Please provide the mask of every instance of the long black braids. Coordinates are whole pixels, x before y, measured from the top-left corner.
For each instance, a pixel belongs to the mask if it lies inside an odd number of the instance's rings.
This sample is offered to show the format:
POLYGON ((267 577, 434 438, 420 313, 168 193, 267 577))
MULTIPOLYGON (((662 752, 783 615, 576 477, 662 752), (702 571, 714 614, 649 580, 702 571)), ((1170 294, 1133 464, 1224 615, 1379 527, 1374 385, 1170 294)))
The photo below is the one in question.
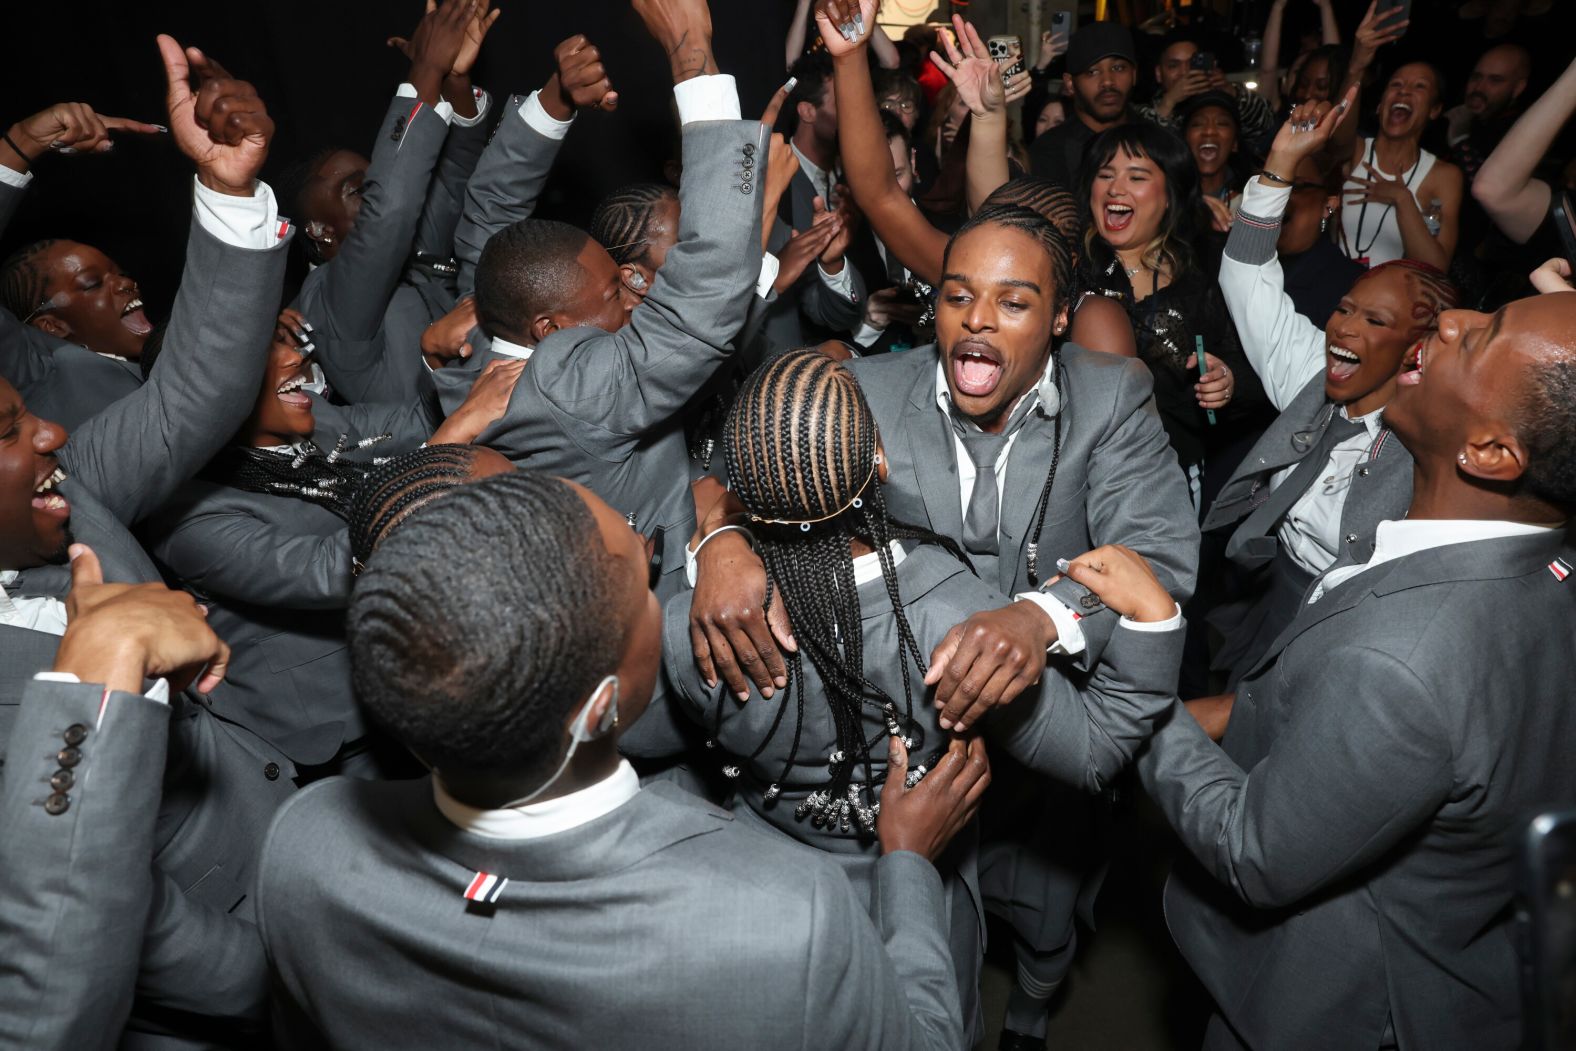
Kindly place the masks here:
POLYGON ((390 458, 374 467, 355 490, 348 521, 353 561, 358 570, 366 564, 383 540, 419 507, 469 481, 477 447, 464 444, 441 444, 428 446, 390 458))
POLYGON ((285 451, 233 445, 222 450, 201 472, 202 478, 240 490, 297 498, 313 503, 348 521, 356 491, 380 459, 370 464, 347 457, 345 453, 368 448, 390 436, 386 434, 359 441, 352 446, 347 436, 342 436, 334 449, 325 454, 309 440, 285 451))
POLYGON ((647 232, 657 204, 667 198, 678 200, 672 187, 657 183, 637 183, 613 192, 600 203, 593 214, 590 229, 591 236, 606 249, 617 265, 641 261, 648 251, 647 232))
POLYGON ((791 702, 797 711, 793 740, 779 779, 765 790, 767 803, 776 798, 799 757, 805 705, 802 655, 808 655, 823 683, 836 734, 835 751, 828 757, 829 779, 795 810, 818 826, 873 833, 876 812, 871 754, 883 735, 866 738, 862 721, 867 707, 879 708, 887 735, 900 736, 913 748, 925 735, 916 719, 909 659, 923 672, 928 664, 904 613, 889 546, 900 535, 941 543, 957 554, 956 545, 923 530, 890 521, 877 475, 877 432, 872 414, 851 372, 811 348, 773 359, 746 379, 725 424, 723 444, 732 486, 755 523, 756 542, 768 574, 766 605, 779 593, 801 648, 789 656, 789 680, 771 729, 748 759, 756 759, 777 733, 791 702), (858 537, 875 547, 898 627, 904 696, 902 706, 865 676, 861 612, 849 543, 858 537))

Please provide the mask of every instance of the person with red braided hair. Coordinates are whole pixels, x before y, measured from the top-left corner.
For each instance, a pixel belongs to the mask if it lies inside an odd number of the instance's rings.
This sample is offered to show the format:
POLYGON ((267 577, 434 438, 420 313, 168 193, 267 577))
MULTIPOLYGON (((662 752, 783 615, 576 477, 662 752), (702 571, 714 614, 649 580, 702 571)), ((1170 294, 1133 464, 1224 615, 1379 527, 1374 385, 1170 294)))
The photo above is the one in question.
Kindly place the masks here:
MULTIPOLYGON (((1228 640, 1214 659, 1216 669, 1230 669, 1227 685, 1232 688, 1292 619, 1304 591, 1314 578, 1334 565, 1365 562, 1372 556, 1378 522, 1401 517, 1411 497, 1412 458, 1399 442, 1392 441, 1382 417, 1407 353, 1436 328, 1439 312, 1455 307, 1457 293, 1444 273, 1425 263, 1402 258, 1364 272, 1338 304, 1322 330, 1297 312, 1287 292, 1275 245, 1292 186, 1281 178, 1321 150, 1350 107, 1351 94, 1338 103, 1304 103, 1280 129, 1260 175, 1250 179, 1222 261, 1220 284, 1246 353, 1279 415, 1222 490, 1203 523, 1205 532, 1237 524, 1226 549, 1230 560, 1253 575, 1248 598, 1218 609, 1212 619, 1228 640)), ((1229 695, 1193 707, 1219 730, 1229 712, 1229 695)))

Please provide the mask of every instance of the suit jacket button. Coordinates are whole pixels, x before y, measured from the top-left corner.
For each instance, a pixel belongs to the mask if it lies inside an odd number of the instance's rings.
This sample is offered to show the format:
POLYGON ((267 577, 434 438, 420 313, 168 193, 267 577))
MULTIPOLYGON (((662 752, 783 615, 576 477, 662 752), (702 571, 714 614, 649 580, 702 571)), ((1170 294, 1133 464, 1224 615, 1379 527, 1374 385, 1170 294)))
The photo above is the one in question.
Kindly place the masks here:
POLYGON ((743 194, 748 195, 752 194, 753 190, 753 185, 747 181, 742 183, 740 189, 743 194))
POLYGON ((743 147, 743 152, 747 158, 751 156, 757 151, 753 143, 745 143, 743 147))
POLYGON ((1344 539, 1347 544, 1355 544, 1359 539, 1357 534, 1353 533, 1347 533, 1344 539))
POLYGON ((1358 475, 1361 477, 1366 477, 1369 475, 1370 469, 1365 466, 1358 469, 1358 475))
POLYGON ((69 808, 70 801, 67 795, 60 793, 53 793, 44 801, 44 809, 49 815, 57 816, 66 812, 69 808))
POLYGON ((49 779, 49 786, 56 792, 64 792, 70 789, 74 783, 74 773, 68 769, 59 769, 49 779))
POLYGON ((70 726, 64 731, 63 738, 66 744, 70 746, 75 746, 80 744, 86 738, 88 731, 86 727, 82 724, 78 723, 70 726))
POLYGON ((1096 607, 1100 604, 1100 600, 1096 594, 1089 593, 1080 597, 1079 602, 1080 606, 1086 609, 1092 609, 1096 607))
POLYGON ((274 762, 268 762, 263 769, 263 773, 266 779, 270 781, 276 781, 280 775, 280 768, 278 764, 274 762))
POLYGON ((81 753, 76 747, 68 747, 57 752, 55 759, 61 767, 66 768, 76 767, 81 759, 81 753))

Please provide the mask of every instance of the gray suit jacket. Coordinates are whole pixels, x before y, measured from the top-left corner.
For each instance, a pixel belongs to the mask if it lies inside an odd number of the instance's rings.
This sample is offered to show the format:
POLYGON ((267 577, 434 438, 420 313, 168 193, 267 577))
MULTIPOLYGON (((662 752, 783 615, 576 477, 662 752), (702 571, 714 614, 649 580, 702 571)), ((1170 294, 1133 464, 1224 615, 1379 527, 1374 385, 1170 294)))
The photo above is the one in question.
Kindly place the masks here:
MULTIPOLYGON (((635 529, 648 536, 662 533, 663 577, 658 596, 675 594, 683 582, 683 550, 695 528, 682 408, 731 354, 731 343, 742 325, 758 272, 760 211, 746 157, 765 156, 766 132, 757 121, 691 123, 683 129, 684 169, 679 237, 643 304, 633 311, 628 325, 614 334, 587 327, 556 331, 540 343, 514 389, 505 414, 486 429, 478 440, 522 465, 583 483, 621 513, 635 515, 635 529)), ((515 218, 514 198, 490 182, 503 174, 493 157, 504 137, 501 132, 473 177, 467 214, 457 238, 465 261, 473 246, 515 218)), ((493 353, 479 350, 463 365, 440 370, 434 377, 444 412, 454 412, 493 353)))
POLYGON ((1166 893, 1167 924, 1240 1041, 1253 1048, 1378 1048, 1389 1024, 1400 1047, 1484 1049, 1520 1047, 1518 967, 1511 922, 1514 865, 1521 833, 1532 814, 1576 801, 1576 710, 1570 703, 1569 655, 1576 650, 1576 591, 1549 569, 1552 559, 1575 560, 1563 531, 1457 544, 1409 555, 1363 572, 1308 605, 1239 688, 1228 732, 1217 748, 1179 706, 1137 765, 1144 783, 1199 864, 1173 874, 1166 893))
MULTIPOLYGON (((1102 544, 1124 544, 1145 557, 1172 596, 1183 602, 1192 592, 1197 566, 1198 530, 1186 487, 1154 406, 1150 373, 1141 363, 1067 344, 1062 347, 1067 390, 1063 391, 1061 456, 1040 541, 1039 574, 1042 581, 1054 575, 1057 557, 1072 558, 1102 544)), ((938 348, 933 345, 849 362, 875 415, 889 472, 884 494, 892 517, 961 541, 963 517, 952 426, 936 400, 938 348)), ((1050 463, 1054 441, 1053 422, 1035 413, 1023 426, 1009 453, 1001 512, 1000 579, 986 582, 1007 596, 1029 590, 1025 551, 1034 529, 1034 513, 1050 463)), ((1094 601, 1080 624, 1087 646, 1075 663, 1084 670, 1093 668, 1116 626, 1116 617, 1094 601)), ((1058 593, 1079 610, 1084 591, 1069 581, 1058 593)))
POLYGON ((422 367, 419 340, 425 326, 453 306, 452 293, 425 271, 416 275, 420 285, 402 282, 420 229, 432 244, 440 240, 439 224, 450 221, 442 214, 423 226, 423 212, 449 128, 433 109, 415 99, 396 96, 392 100, 373 147, 360 213, 335 258, 311 271, 292 305, 313 324, 318 360, 333 390, 347 401, 403 401, 412 396, 422 367))
POLYGON ((276 1032, 282 1046, 479 1047, 577 1048, 638 1046, 655 1051, 701 1048, 960 1048, 957 998, 947 960, 941 882, 927 861, 900 851, 881 860, 871 915, 833 864, 738 826, 726 814, 668 785, 650 786, 613 812, 573 830, 525 842, 483 838, 456 830, 435 810, 429 780, 373 783, 334 779, 315 785, 282 810, 270 833, 258 886, 260 926, 276 980, 276 1032), (463 893, 479 871, 509 880, 491 906, 466 903, 463 893))
POLYGON ((114 693, 101 710, 102 685, 34 682, 30 682, 0 770, 0 840, 10 861, 0 885, 0 940, 6 947, 6 966, 0 969, 0 1045, 22 1048, 111 1047, 128 1016, 154 881, 151 863, 170 708, 134 694, 114 693), (25 858, 28 871, 23 875, 16 860, 25 858))
MULTIPOLYGON (((229 439, 237 425, 233 409, 254 402, 271 338, 285 259, 285 242, 263 252, 225 246, 193 222, 186 267, 161 357, 146 384, 95 417, 69 439, 58 456, 69 477, 60 489, 72 504, 71 535, 99 553, 107 581, 157 581, 157 570, 125 528, 156 510, 229 439)), ((254 736, 185 698, 175 698, 171 713, 169 755, 154 833, 157 866, 132 1026, 181 1030, 195 1014, 260 1018, 265 984, 260 948, 245 916, 245 887, 263 825, 291 786, 294 770, 288 759, 254 736)), ((59 640, 52 635, 4 626, 0 641, 0 747, 8 737, 28 677, 50 666, 59 640)), ((70 577, 65 565, 26 569, 14 590, 24 596, 64 596, 70 577)))
MULTIPOLYGON (((1307 385, 1267 429, 1214 500, 1201 528, 1208 531, 1241 521, 1271 497, 1270 482, 1275 473, 1299 463, 1318 442, 1332 418, 1322 372, 1311 379, 1307 385)), ((1372 556, 1378 522, 1402 518, 1411 500, 1413 459, 1408 451, 1386 431, 1354 470, 1341 515, 1342 550, 1336 564, 1365 564, 1372 556)), ((1226 554, 1247 568, 1267 564, 1279 553, 1279 541, 1274 532, 1250 531, 1244 526, 1231 535, 1226 554)))
MULTIPOLYGON (((318 504, 288 496, 243 491, 210 480, 193 479, 151 520, 144 531, 152 555, 174 580, 210 604, 210 623, 233 650, 225 682, 210 696, 215 709, 274 743, 302 766, 328 763, 345 743, 364 736, 369 729, 353 694, 344 635, 344 614, 353 579, 347 522, 318 504)), ((414 449, 431 434, 434 425, 424 403, 338 407, 314 398, 318 445, 331 449, 342 434, 353 440, 390 432, 394 438, 348 456, 366 461, 414 449)))

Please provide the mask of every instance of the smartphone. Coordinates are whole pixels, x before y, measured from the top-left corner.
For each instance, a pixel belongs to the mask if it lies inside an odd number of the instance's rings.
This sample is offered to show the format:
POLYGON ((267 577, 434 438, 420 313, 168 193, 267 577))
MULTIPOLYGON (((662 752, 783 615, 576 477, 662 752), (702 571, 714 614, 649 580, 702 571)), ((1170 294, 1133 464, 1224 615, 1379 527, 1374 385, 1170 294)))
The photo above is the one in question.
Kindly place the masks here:
POLYGON ((1205 51, 1197 51, 1189 61, 1189 68, 1207 73, 1213 71, 1216 66, 1216 59, 1212 52, 1205 51))
POLYGON ((1393 25, 1410 19, 1411 0, 1378 0, 1375 11, 1376 21, 1382 21, 1389 25, 1393 25), (1391 16, 1387 19, 1386 14, 1397 9, 1402 13, 1398 17, 1391 16))
POLYGON ((1551 218, 1562 244, 1564 256, 1576 274, 1576 210, 1569 191, 1562 191, 1554 196, 1551 208, 1551 218))
POLYGON ((1023 52, 1021 40, 1017 35, 1003 35, 991 36, 987 41, 987 47, 992 59, 998 62, 1010 61, 1009 65, 1001 70, 1001 76, 1004 82, 1023 71, 1023 52))
MULTIPOLYGON (((1198 374, 1201 380, 1209 372, 1202 335, 1195 336, 1196 364, 1198 374)), ((1217 423, 1217 417, 1214 409, 1205 409, 1208 425, 1213 425, 1217 423)))
POLYGON ((1549 1051, 1576 1046, 1576 932, 1576 810, 1539 814, 1529 825, 1523 843, 1515 917, 1521 951, 1524 1031, 1522 1047, 1536 1051, 1549 1051))
POLYGON ((1053 34, 1066 34, 1070 32, 1072 15, 1071 11, 1061 10, 1053 12, 1050 23, 1050 29, 1053 34))

